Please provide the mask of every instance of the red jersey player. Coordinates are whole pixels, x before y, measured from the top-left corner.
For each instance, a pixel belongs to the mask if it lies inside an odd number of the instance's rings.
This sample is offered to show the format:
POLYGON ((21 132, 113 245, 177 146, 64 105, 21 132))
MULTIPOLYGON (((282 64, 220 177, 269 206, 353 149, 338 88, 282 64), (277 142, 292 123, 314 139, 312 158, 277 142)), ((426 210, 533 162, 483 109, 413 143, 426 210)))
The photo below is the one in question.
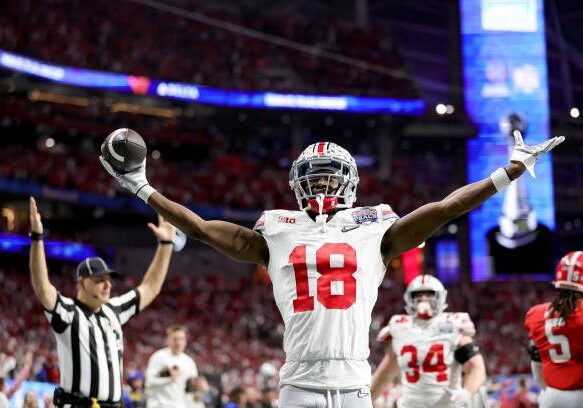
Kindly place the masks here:
POLYGON ((530 353, 532 361, 531 365, 535 378, 545 388, 540 398, 540 407, 545 408, 578 408, 583 407, 583 301, 583 251, 576 251, 568 254, 562 258, 557 267, 554 285, 558 292, 552 303, 545 303, 533 306, 527 313, 525 319, 525 327, 528 331, 531 342, 530 353))

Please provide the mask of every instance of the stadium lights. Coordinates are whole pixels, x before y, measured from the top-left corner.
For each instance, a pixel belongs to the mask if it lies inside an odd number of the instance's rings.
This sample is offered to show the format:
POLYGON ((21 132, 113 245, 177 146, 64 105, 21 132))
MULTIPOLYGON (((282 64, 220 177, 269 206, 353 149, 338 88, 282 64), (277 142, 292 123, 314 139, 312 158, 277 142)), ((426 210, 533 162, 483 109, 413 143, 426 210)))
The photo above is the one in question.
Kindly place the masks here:
POLYGON ((117 103, 113 103, 110 109, 112 113, 121 112, 138 114, 168 118, 168 119, 177 117, 179 115, 179 111, 177 109, 165 108, 135 104, 121 102, 117 103))
POLYGON ((440 103, 435 106, 435 110, 437 114, 442 115, 448 114, 449 115, 453 114, 455 111, 455 107, 450 104, 446 104, 440 103))
POLYGON ((55 146, 56 142, 55 141, 52 137, 47 137, 45 140, 45 147, 49 149, 55 146))
POLYGON ((28 93, 28 97, 30 101, 37 102, 47 102, 61 104, 72 105, 76 106, 85 107, 89 106, 90 102, 89 98, 66 95, 58 94, 49 92, 45 92, 38 90, 33 90, 28 93))
POLYGON ((570 109, 570 116, 573 118, 578 118, 580 116, 580 112, 578 108, 574 107, 570 109))
POLYGON ((13 231, 15 227, 15 219, 16 217, 14 209, 9 207, 3 207, 1 211, 2 216, 6 221, 6 229, 9 231, 13 231))

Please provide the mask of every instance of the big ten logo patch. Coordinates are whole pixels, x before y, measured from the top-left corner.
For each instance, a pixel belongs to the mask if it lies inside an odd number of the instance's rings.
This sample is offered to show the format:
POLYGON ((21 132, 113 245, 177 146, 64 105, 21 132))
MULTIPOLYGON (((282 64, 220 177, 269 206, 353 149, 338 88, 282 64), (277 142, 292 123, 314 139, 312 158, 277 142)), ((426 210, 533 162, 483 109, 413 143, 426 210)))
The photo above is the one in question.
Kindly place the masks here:
POLYGON ((296 223, 296 219, 291 217, 279 216, 278 221, 278 223, 294 224, 296 223))
POLYGON ((364 207, 354 211, 351 214, 353 219, 356 224, 363 224, 367 225, 378 221, 378 215, 376 209, 368 207, 364 207))

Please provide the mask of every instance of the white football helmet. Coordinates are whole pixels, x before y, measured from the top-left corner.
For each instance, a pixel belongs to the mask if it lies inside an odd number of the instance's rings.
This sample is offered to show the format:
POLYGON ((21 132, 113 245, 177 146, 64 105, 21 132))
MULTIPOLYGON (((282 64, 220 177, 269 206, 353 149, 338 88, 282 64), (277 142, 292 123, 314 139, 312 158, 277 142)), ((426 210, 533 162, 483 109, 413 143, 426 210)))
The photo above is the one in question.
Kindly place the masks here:
POLYGON ((408 314, 424 319, 432 318, 441 313, 447 308, 446 297, 447 299, 447 291, 439 280, 433 276, 424 274, 416 277, 410 282, 404 294, 405 308, 408 314), (432 291, 434 294, 429 297, 422 296, 420 297, 414 297, 415 292, 421 292, 424 291, 432 291))
POLYGON ((347 150, 334 143, 328 142, 318 142, 307 147, 293 163, 290 171, 289 184, 296 196, 300 210, 311 210, 316 213, 326 213, 337 208, 351 208, 356 198, 356 190, 359 180, 356 161, 347 150))

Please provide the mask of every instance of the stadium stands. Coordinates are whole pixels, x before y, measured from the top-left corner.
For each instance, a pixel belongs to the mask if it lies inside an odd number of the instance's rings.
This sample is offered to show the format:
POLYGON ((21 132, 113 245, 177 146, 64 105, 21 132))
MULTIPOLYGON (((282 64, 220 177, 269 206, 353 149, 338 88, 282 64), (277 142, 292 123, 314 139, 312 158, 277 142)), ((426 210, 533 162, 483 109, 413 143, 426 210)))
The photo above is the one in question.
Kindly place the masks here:
POLYGON ((319 51, 312 55, 183 18, 130 2, 103 1, 92 3, 59 1, 36 3, 24 0, 5 10, 0 17, 0 48, 54 63, 198 84, 229 89, 287 91, 309 93, 352 94, 375 96, 416 97, 416 92, 412 83, 404 74, 404 68, 388 32, 380 26, 363 30, 336 20, 309 19, 304 16, 281 18, 263 16, 256 11, 210 9, 202 2, 196 2, 190 9, 210 17, 303 44, 308 49, 318 48, 356 59, 365 64, 371 64, 396 71, 398 75, 392 76, 322 58, 319 51), (105 14, 112 18, 102 21, 95 18, 105 14))
MULTIPOLYGON (((189 350, 204 375, 223 378, 222 388, 227 392, 237 386, 261 387, 264 380, 258 371, 262 363, 269 361, 280 367, 284 357, 281 347, 283 326, 272 297, 270 284, 249 278, 232 280, 219 271, 216 275, 195 279, 184 277, 176 277, 169 279, 159 299, 126 327, 126 371, 144 368, 150 354, 163 344, 165 327, 171 323, 184 323, 189 331, 189 350)), ((449 288, 448 302, 450 311, 468 311, 476 324, 478 344, 484 353, 489 376, 529 373, 529 359, 525 350, 527 338, 522 326, 522 319, 529 306, 552 298, 552 287, 548 283, 520 282, 491 282, 468 286, 460 285, 449 288)), ((35 363, 31 380, 55 381, 55 350, 53 337, 46 335, 48 324, 29 287, 27 274, 15 268, 0 270, 0 307, 3 312, 0 318, 0 344, 5 345, 2 352, 19 359, 27 349, 35 349, 35 363)), ((403 312, 402 287, 386 280, 379 293, 379 300, 375 308, 371 333, 371 362, 378 365, 384 352, 383 344, 376 342, 374 336, 393 314, 403 312)), ((52 279, 67 294, 72 295, 75 289, 72 280, 73 266, 63 265, 60 270, 50 272, 52 279)), ((136 284, 135 277, 116 282, 113 293, 120 293, 136 284)))

